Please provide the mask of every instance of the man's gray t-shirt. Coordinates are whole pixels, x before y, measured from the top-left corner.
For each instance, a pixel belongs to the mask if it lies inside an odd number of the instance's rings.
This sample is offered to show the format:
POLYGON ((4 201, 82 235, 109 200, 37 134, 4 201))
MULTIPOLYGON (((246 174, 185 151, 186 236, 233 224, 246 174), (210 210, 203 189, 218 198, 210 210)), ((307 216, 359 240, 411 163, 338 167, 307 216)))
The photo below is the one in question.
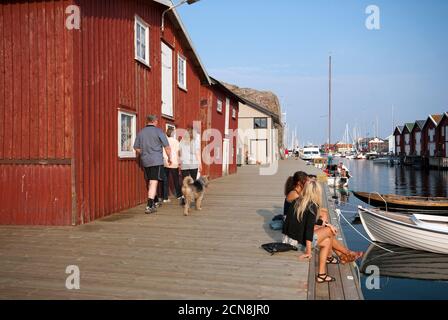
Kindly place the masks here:
POLYGON ((146 167, 160 166, 164 164, 163 157, 163 148, 169 146, 168 140, 166 136, 161 129, 154 126, 148 126, 139 132, 133 147, 141 150, 141 160, 143 167, 148 168, 146 167))

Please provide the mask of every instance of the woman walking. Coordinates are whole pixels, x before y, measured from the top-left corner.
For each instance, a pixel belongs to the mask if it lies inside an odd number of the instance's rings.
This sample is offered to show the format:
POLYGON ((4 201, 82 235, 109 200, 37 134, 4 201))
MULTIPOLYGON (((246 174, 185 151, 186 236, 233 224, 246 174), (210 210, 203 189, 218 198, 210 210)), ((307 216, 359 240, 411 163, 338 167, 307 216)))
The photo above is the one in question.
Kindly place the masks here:
POLYGON ((168 138, 168 141, 172 151, 171 163, 168 163, 168 159, 166 154, 164 151, 164 166, 165 174, 163 184, 163 202, 166 203, 170 202, 169 197, 169 180, 172 175, 174 184, 176 198, 179 199, 183 196, 182 195, 179 179, 179 142, 174 136, 174 130, 171 126, 167 131, 166 134, 168 138))
POLYGON ((184 179, 189 176, 192 177, 195 182, 198 177, 198 172, 202 171, 201 158, 201 149, 200 140, 195 137, 193 132, 193 128, 190 127, 182 139, 180 143, 180 155, 180 162, 182 177, 184 179))

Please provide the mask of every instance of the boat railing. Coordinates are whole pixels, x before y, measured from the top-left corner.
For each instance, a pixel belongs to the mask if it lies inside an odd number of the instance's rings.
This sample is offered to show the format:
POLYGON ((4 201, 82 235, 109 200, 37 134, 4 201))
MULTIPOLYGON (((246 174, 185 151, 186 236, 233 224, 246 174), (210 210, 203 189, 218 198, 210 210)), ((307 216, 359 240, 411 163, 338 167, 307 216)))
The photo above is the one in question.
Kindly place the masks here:
POLYGON ((377 195, 384 201, 385 205, 386 212, 388 211, 388 207, 387 202, 381 194, 377 192, 371 192, 369 193, 368 204, 371 205, 371 195, 373 194, 377 195))

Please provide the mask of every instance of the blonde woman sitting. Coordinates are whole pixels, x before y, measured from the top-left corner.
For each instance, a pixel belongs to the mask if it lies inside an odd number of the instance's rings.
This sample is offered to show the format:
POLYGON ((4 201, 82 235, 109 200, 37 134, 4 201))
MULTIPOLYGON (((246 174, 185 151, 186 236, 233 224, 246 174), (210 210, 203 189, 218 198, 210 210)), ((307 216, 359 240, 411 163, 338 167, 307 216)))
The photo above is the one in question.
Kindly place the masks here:
POLYGON ((312 259, 312 247, 319 247, 319 259, 318 274, 315 280, 319 283, 330 282, 334 282, 336 279, 328 275, 326 265, 333 262, 328 258, 332 257, 333 245, 334 239, 337 232, 335 227, 327 223, 317 219, 321 205, 322 190, 319 184, 315 181, 310 181, 305 185, 300 198, 296 200, 289 210, 286 217, 283 230, 284 234, 306 247, 305 253, 299 258, 304 259, 312 259))

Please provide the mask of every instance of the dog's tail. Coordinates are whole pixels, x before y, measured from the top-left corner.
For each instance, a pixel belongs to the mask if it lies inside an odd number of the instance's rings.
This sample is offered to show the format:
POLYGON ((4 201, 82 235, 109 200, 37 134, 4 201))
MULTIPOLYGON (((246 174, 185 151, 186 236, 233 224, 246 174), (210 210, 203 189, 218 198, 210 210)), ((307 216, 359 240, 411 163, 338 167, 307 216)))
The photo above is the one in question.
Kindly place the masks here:
POLYGON ((183 187, 187 187, 192 184, 194 184, 194 179, 192 177, 188 176, 184 178, 183 183, 183 187))

